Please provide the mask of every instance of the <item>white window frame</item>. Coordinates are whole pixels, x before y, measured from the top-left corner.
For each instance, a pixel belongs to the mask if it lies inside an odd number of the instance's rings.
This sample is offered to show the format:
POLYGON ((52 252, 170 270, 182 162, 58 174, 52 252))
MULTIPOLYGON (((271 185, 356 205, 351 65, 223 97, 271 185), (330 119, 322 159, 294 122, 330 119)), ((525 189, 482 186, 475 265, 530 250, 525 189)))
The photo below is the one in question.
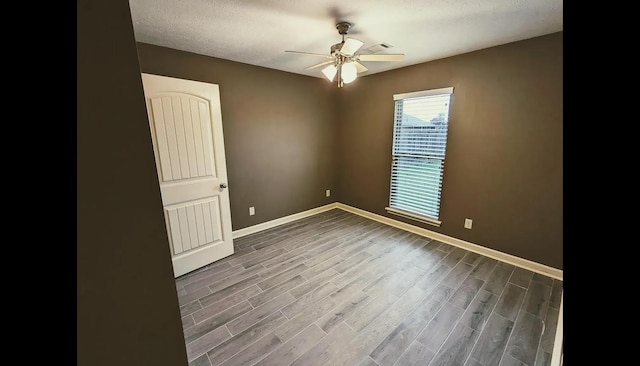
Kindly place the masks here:
POLYGON ((451 105, 454 88, 452 87, 441 88, 400 94, 394 94, 394 121, 392 151, 392 157, 391 174, 389 196, 389 206, 385 208, 389 213, 412 219, 418 221, 427 223, 438 227, 441 225, 440 216, 440 211, 442 182, 444 174, 444 163, 446 155, 446 148, 448 137, 448 126, 450 118, 451 105), (448 94, 449 98, 446 124, 447 124, 444 149, 444 153, 442 157, 429 155, 425 153, 410 156, 406 154, 396 154, 396 142, 398 142, 398 124, 403 119, 398 114, 398 101, 403 101, 412 98, 446 95, 448 94), (437 188, 433 188, 430 193, 437 197, 433 203, 437 207, 435 215, 431 215, 424 212, 420 212, 409 209, 398 202, 397 193, 394 197, 394 192, 397 192, 396 180, 394 178, 394 174, 398 169, 396 163, 399 167, 402 160, 407 161, 410 159, 416 160, 416 159, 428 161, 427 159, 432 159, 441 160, 437 188))

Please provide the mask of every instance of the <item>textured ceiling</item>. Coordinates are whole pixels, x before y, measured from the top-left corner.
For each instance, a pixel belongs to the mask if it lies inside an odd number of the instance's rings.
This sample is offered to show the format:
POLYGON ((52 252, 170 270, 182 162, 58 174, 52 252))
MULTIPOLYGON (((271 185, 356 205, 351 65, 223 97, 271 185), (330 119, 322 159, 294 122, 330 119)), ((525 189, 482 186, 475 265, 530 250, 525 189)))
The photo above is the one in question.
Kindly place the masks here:
POLYGON ((563 31, 563 0, 389 0, 385 1, 349 0, 338 1, 328 0, 130 0, 130 4, 136 41, 314 77, 323 77, 319 68, 308 70, 303 69, 326 59, 316 56, 285 53, 285 50, 329 54, 331 45, 342 41, 335 24, 341 21, 349 22, 353 25, 346 36, 365 42, 356 54, 383 53, 399 53, 405 55, 403 61, 362 62, 369 70, 359 75, 363 76, 521 40, 563 31), (367 49, 383 42, 393 47, 375 53, 367 49))

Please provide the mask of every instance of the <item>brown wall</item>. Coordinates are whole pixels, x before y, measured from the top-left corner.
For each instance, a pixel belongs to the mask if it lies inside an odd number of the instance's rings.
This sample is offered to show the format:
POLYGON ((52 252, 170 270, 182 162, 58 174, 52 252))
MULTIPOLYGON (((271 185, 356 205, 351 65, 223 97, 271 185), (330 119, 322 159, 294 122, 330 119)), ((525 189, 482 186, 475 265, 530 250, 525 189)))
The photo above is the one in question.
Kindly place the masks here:
POLYGON ((562 36, 563 32, 364 77, 340 90, 326 81, 141 43, 138 50, 142 71, 157 74, 210 82, 220 85, 233 226, 236 230, 337 201, 556 268, 562 268, 562 36), (454 86, 441 210, 442 227, 435 227, 387 214, 393 117, 393 94, 454 86), (464 218, 474 219, 472 231, 463 228, 464 218), (256 216, 248 216, 248 206, 256 206, 256 216), (324 189, 332 189, 332 198, 324 197, 324 189))
POLYGON ((336 130, 338 154, 338 201, 355 207, 556 268, 563 269, 563 175, 563 74, 563 41, 562 32, 364 77, 338 92, 341 117, 336 130), (386 213, 389 192, 394 100, 393 94, 424 90, 451 86, 455 88, 451 104, 449 133, 441 202, 441 227, 424 224, 386 213), (473 230, 463 229, 465 217, 473 220, 473 230))
POLYGON ((142 72, 219 84, 228 176, 233 231, 335 202, 335 196, 325 197, 325 189, 331 189, 334 193, 334 143, 333 134, 335 127, 336 106, 333 100, 332 86, 318 79, 190 53, 138 42, 138 52, 142 72), (255 216, 249 216, 249 206, 255 206, 255 216))
POLYGON ((187 359, 160 194, 146 112, 128 0, 110 1, 94 0, 78 2, 77 7, 77 366, 94 366, 187 365, 187 359))

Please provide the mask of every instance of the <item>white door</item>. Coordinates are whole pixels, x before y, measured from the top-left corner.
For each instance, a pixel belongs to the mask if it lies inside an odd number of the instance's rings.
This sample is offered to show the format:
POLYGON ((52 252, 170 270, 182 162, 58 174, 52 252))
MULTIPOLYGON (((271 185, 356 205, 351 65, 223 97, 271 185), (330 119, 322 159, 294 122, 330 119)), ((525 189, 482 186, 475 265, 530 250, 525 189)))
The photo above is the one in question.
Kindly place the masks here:
POLYGON ((165 217, 175 278, 232 254, 233 244, 229 197, 223 137, 222 122, 218 85, 143 73, 142 78, 165 217))

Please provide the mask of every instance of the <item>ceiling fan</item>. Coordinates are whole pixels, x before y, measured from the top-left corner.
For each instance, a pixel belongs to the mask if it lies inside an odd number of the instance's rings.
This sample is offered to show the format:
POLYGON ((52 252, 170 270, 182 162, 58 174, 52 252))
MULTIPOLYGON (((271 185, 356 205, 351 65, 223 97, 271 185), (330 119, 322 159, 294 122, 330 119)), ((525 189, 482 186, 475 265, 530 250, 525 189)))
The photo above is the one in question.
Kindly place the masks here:
POLYGON ((346 84, 350 83, 356 79, 357 74, 369 70, 359 62, 380 61, 399 61, 403 59, 404 54, 355 54, 362 46, 365 42, 351 38, 344 39, 352 25, 347 22, 339 22, 336 26, 338 32, 342 37, 342 42, 332 45, 330 54, 324 54, 295 51, 286 51, 284 52, 324 57, 329 60, 327 60, 305 68, 307 70, 325 66, 321 71, 329 81, 336 81, 338 88, 342 88, 346 84))

